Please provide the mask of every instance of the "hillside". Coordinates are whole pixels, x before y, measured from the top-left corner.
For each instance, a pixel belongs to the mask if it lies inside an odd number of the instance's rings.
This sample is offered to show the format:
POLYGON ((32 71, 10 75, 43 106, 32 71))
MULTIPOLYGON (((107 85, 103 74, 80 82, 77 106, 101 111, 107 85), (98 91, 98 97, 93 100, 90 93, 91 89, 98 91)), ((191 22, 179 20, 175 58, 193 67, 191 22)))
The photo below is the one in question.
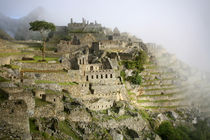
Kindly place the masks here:
POLYGON ((166 50, 154 44, 145 44, 142 40, 127 34, 115 33, 107 33, 103 32, 99 34, 89 32, 69 34, 65 33, 68 39, 64 39, 58 38, 63 33, 57 31, 53 37, 59 41, 55 51, 48 48, 46 52, 46 60, 42 61, 40 46, 41 42, 37 41, 20 41, 12 42, 0 39, 0 129, 0 139, 69 139, 80 140, 84 139, 91 140, 118 140, 149 139, 153 140, 175 139, 197 140, 202 138, 206 139, 210 139, 209 98, 209 80, 208 73, 202 73, 191 68, 179 60, 173 55, 169 54, 166 50))

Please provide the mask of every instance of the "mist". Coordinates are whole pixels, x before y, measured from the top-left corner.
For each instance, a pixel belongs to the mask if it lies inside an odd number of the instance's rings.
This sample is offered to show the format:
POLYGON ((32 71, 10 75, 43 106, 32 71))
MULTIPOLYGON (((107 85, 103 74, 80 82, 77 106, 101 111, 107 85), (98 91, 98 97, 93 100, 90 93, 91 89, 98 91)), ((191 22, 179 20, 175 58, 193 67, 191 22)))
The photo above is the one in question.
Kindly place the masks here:
POLYGON ((128 32, 135 35, 143 40, 145 43, 150 42, 158 44, 164 47, 171 53, 176 54, 177 58, 194 67, 206 71, 210 71, 210 54, 209 56, 210 48, 209 49, 210 41, 209 37, 210 33, 210 1, 206 0, 175 0, 171 1, 165 0, 103 0, 91 0, 87 1, 83 0, 38 0, 34 1, 30 0, 8 0, 6 1, 0 0, 0 13, 13 18, 17 19, 25 16, 34 9, 38 7, 43 7, 47 12, 47 20, 53 22, 57 25, 67 25, 70 21, 71 16, 76 21, 80 22, 83 17, 90 21, 96 21, 104 26, 112 28, 117 27, 122 32, 128 32))

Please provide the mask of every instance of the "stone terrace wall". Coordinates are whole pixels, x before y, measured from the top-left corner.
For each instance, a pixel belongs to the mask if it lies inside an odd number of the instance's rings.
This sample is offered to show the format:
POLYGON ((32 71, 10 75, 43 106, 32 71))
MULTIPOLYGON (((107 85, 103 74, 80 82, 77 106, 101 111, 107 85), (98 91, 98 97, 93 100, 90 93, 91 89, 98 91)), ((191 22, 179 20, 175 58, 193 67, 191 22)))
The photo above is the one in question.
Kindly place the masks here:
POLYGON ((94 90, 94 94, 106 94, 115 92, 119 92, 120 94, 120 92, 124 93, 125 92, 125 88, 124 85, 93 85, 92 88, 94 90))
POLYGON ((58 63, 54 64, 44 63, 23 63, 19 62, 17 65, 21 66, 22 69, 26 69, 39 70, 63 70, 64 68, 68 68, 68 67, 62 64, 58 63))
POLYGON ((25 72, 24 75, 25 76, 29 78, 30 78, 38 80, 43 80, 57 82, 72 82, 76 81, 75 82, 79 80, 79 76, 78 74, 80 73, 72 72, 72 71, 68 73, 66 72, 59 72, 61 73, 57 72, 59 73, 54 72, 48 73, 40 73, 34 72, 36 73, 32 72, 34 73, 30 72, 25 72))

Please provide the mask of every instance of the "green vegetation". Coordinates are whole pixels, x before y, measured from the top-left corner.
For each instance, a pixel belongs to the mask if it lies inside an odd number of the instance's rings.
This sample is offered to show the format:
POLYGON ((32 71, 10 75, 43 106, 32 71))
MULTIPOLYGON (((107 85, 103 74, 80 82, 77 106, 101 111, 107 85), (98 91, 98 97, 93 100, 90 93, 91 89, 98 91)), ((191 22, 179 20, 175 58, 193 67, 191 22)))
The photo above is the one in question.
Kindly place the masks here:
POLYGON ((59 130, 64 133, 70 136, 75 140, 81 140, 82 138, 76 134, 77 133, 73 131, 71 127, 68 123, 67 121, 59 121, 58 126, 59 130))
POLYGON ((0 82, 8 82, 10 80, 5 79, 5 78, 0 76, 0 82))
POLYGON ((39 107, 44 106, 48 104, 50 104, 50 103, 37 98, 35 98, 35 107, 39 107))
POLYGON ((4 91, 0 89, 0 103, 8 99, 8 94, 4 92, 4 91))
POLYGON ((141 106, 144 107, 146 109, 159 109, 163 108, 168 109, 172 109, 180 107, 183 107, 181 106, 141 106))
POLYGON ((147 57, 147 55, 145 51, 139 51, 138 56, 136 56, 134 60, 122 61, 122 63, 125 67, 127 69, 131 69, 135 70, 139 72, 143 71, 144 69, 143 65, 146 63, 148 55, 147 57))
POLYGON ((162 122, 158 128, 156 130, 157 134, 164 140, 205 140, 210 139, 210 128, 205 121, 200 121, 195 125, 193 126, 195 127, 194 129, 186 126, 180 126, 174 127, 171 122, 167 121, 162 122))
POLYGON ((35 31, 39 31, 42 37, 43 43, 43 47, 41 48, 42 54, 42 61, 45 61, 45 57, 46 43, 46 39, 48 39, 44 36, 47 32, 49 33, 50 31, 54 31, 56 28, 54 24, 52 23, 51 23, 44 21, 36 21, 28 23, 30 24, 30 26, 29 30, 35 31))
POLYGON ((122 70, 120 73, 121 78, 122 76, 123 81, 125 81, 126 75, 125 70, 122 70))
POLYGON ((5 57, 9 56, 18 55, 31 54, 28 52, 13 52, 9 53, 0 53, 0 57, 5 57))
POLYGON ((45 61, 41 61, 42 59, 42 57, 38 56, 33 57, 34 60, 20 60, 20 62, 27 63, 47 63, 49 61, 54 61, 58 62, 58 59, 60 58, 56 57, 45 57, 45 61))
POLYGON ((35 122, 36 120, 32 118, 29 118, 30 132, 31 133, 35 133, 39 132, 38 129, 38 128, 35 124, 35 122))
POLYGON ((167 94, 160 94, 146 95, 141 95, 141 97, 154 97, 157 96, 155 97, 160 96, 169 96, 167 97, 174 96, 176 94, 180 94, 184 92, 185 90, 182 91, 169 93, 167 94))
POLYGON ((169 90, 176 89, 176 87, 172 87, 168 88, 159 88, 149 89, 144 90, 146 91, 150 91, 163 90, 169 90))
POLYGON ((174 102, 179 101, 184 99, 173 99, 171 100, 153 100, 155 101, 147 100, 138 100, 138 103, 143 103, 150 102, 157 103, 170 102, 174 102))
POLYGON ((134 93, 129 90, 127 91, 128 95, 135 95, 135 93, 134 93))
POLYGON ((65 85, 63 86, 68 85, 75 85, 79 83, 73 82, 59 82, 44 80, 36 80, 35 83, 38 84, 54 84, 65 85))
POLYGON ((19 69, 20 67, 21 66, 10 64, 8 65, 4 65, 4 67, 14 69, 19 69))
POLYGON ((144 69, 143 65, 146 63, 147 59, 148 56, 147 56, 146 52, 142 51, 139 51, 138 55, 136 56, 134 60, 129 60, 121 61, 121 65, 122 63, 126 69, 129 69, 134 70, 132 74, 132 76, 130 76, 126 77, 126 74, 124 70, 122 70, 120 74, 124 81, 125 80, 129 81, 133 84, 140 85, 142 80, 142 78, 139 73, 143 71, 144 69))
POLYGON ((140 113, 142 118, 148 120, 148 122, 151 118, 147 112, 145 110, 141 109, 140 111, 139 109, 139 113, 140 113))
POLYGON ((113 118, 117 121, 123 120, 129 118, 133 116, 127 115, 123 115, 121 116, 113 118))
POLYGON ((53 136, 49 136, 49 134, 45 132, 40 132, 38 129, 38 128, 35 123, 36 120, 33 118, 29 118, 30 133, 33 134, 37 134, 41 136, 46 140, 56 140, 53 136))

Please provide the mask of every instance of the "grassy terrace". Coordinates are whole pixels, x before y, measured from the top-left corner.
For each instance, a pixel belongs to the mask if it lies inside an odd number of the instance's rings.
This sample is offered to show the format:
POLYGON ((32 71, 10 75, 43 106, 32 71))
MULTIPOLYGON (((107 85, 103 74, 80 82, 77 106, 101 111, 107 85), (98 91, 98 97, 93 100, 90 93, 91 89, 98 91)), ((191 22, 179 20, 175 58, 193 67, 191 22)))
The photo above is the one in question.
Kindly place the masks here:
POLYGON ((136 102, 141 103, 148 103, 152 102, 153 103, 157 103, 170 102, 174 102, 184 100, 182 99, 173 99, 171 100, 153 100, 155 101, 147 100, 139 100, 136 102))
POLYGON ((8 82, 10 80, 5 79, 5 78, 0 76, 0 82, 8 82))
POLYGON ((50 61, 56 61, 58 64, 58 59, 60 58, 56 57, 46 57, 45 60, 47 60, 42 62, 41 59, 42 61, 42 57, 40 56, 34 56, 34 58, 33 56, 34 60, 21 60, 18 62, 29 63, 48 63, 50 61))
POLYGON ((63 86, 68 85, 76 85, 79 83, 73 82, 57 82, 53 81, 41 80, 36 80, 35 83, 38 84, 52 84, 65 85, 63 86))
MULTIPOLYGON (((157 86, 160 84, 148 84, 146 85, 142 85, 140 86, 144 87, 157 86)), ((164 84, 166 85, 161 85, 162 87, 165 86, 175 86, 172 84, 164 84)))
POLYGON ((185 92, 187 90, 182 90, 184 91, 175 92, 168 94, 161 94, 147 95, 142 95, 139 97, 149 97, 162 96, 169 96, 167 97, 174 96, 176 94, 180 94, 185 92))
POLYGON ((52 104, 50 103, 37 98, 35 98, 35 107, 39 107, 44 106, 48 104, 52 104))
MULTIPOLYGON (((171 78, 165 78, 160 80, 177 80, 179 78, 173 77, 171 78)), ((145 82, 150 82, 157 81, 161 81, 158 79, 153 79, 151 80, 145 80, 145 82)))
POLYGON ((140 106, 146 109, 175 109, 181 107, 185 107, 182 105, 183 106, 180 105, 176 106, 140 106))
POLYGON ((28 52, 20 52, 6 53, 2 53, 1 51, 0 56, 1 57, 5 57, 9 56, 18 55, 31 54, 28 52))
POLYGON ((159 88, 149 89, 145 89, 145 91, 152 91, 163 90, 167 90, 176 89, 178 87, 172 87, 168 88, 159 88))
POLYGON ((67 74, 67 72, 63 70, 41 70, 27 69, 22 69, 21 72, 26 72, 39 73, 60 73, 67 74))

